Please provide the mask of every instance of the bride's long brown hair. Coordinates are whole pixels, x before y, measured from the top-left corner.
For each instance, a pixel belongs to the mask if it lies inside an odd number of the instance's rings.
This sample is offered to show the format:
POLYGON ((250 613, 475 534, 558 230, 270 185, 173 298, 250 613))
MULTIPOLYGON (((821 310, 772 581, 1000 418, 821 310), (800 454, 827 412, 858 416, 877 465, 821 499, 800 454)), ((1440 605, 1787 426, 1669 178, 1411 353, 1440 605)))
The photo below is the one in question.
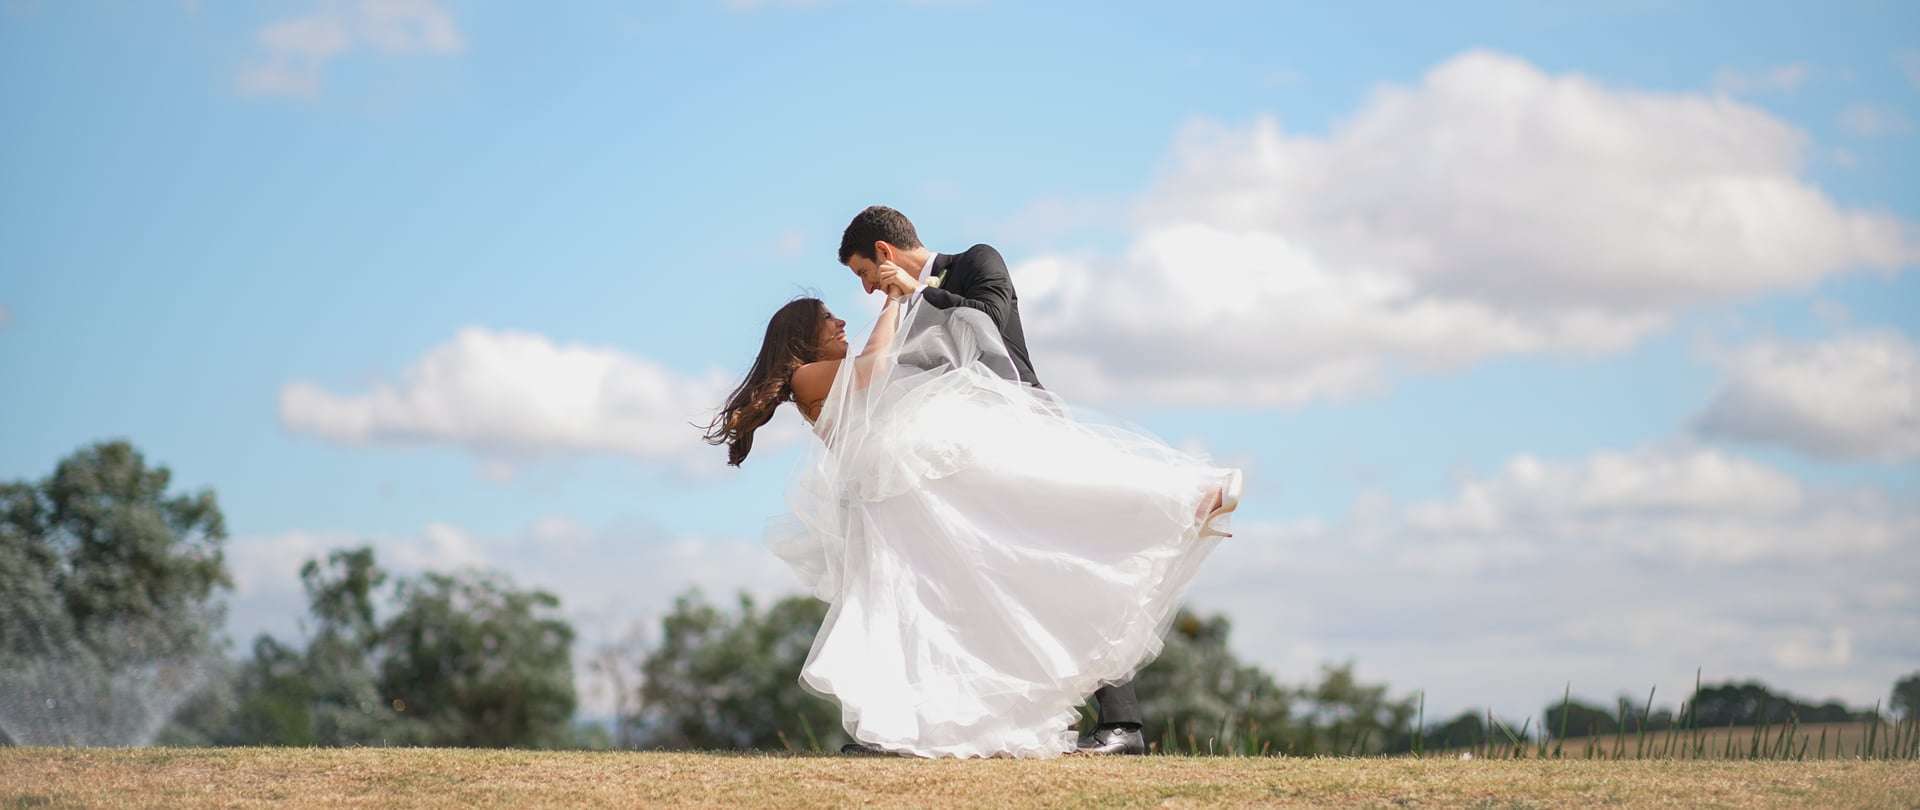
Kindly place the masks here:
POLYGON ((823 302, 816 298, 804 297, 791 301, 776 312, 769 321, 759 354, 743 382, 730 395, 725 405, 708 426, 704 438, 711 445, 728 445, 728 465, 739 466, 751 451, 754 432, 770 420, 781 402, 791 399, 791 375, 802 365, 818 360, 820 355, 819 332, 825 309, 823 302))

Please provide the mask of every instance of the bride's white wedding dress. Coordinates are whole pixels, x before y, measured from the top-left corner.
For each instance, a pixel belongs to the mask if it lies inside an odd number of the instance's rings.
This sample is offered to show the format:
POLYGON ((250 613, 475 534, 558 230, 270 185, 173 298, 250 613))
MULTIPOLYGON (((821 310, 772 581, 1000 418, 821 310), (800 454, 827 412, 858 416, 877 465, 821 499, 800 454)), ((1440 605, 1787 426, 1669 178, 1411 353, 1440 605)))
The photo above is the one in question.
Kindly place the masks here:
POLYGON ((858 387, 854 359, 844 363, 814 426, 822 440, 811 449, 789 498, 796 519, 769 533, 773 549, 830 608, 801 675, 805 687, 841 703, 846 730, 857 740, 889 751, 929 757, 1053 756, 1074 750, 1077 708, 1098 687, 1127 680, 1161 651, 1163 633, 1217 537, 1199 538, 1197 513, 1230 472, 1130 429, 1075 414, 1051 394, 1018 382, 993 322, 977 310, 916 306, 867 386, 858 387))

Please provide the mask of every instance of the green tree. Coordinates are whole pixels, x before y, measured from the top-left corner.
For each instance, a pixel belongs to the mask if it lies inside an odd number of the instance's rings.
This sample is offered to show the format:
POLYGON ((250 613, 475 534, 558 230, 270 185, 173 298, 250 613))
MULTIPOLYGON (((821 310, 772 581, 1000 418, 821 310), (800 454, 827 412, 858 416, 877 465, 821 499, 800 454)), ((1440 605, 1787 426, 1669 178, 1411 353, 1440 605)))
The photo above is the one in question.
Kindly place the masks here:
POLYGON ((152 740, 178 707, 220 670, 218 629, 224 618, 223 594, 232 587, 221 548, 227 531, 212 491, 170 496, 171 471, 164 467, 148 467, 142 455, 126 441, 108 441, 85 447, 59 462, 52 474, 39 482, 0 482, 0 662, 0 728, 11 741, 24 744, 109 745, 143 744, 152 740))
POLYGON ((303 651, 262 635, 238 677, 236 707, 214 739, 227 744, 316 745, 330 746, 407 744, 474 747, 562 747, 576 742, 570 723, 575 704, 570 654, 574 630, 558 616, 559 599, 543 591, 521 591, 497 573, 426 574, 416 579, 392 579, 378 566, 371 548, 332 551, 324 562, 309 559, 300 572, 310 605, 309 641, 303 651), (392 605, 393 615, 382 622, 379 606, 392 605))
POLYGON ((380 682, 410 739, 428 745, 472 747, 560 747, 571 743, 571 720, 576 704, 570 653, 575 631, 558 615, 559 599, 546 591, 518 591, 502 576, 491 574, 459 576, 431 573, 414 580, 402 581, 397 590, 399 611, 379 633, 380 682))
POLYGON ((1161 655, 1138 674, 1133 683, 1142 700, 1143 732, 1149 743, 1164 749, 1205 751, 1210 741, 1217 751, 1288 752, 1308 743, 1292 720, 1295 691, 1282 686, 1268 673, 1239 661, 1227 646, 1231 625, 1223 614, 1204 618, 1183 608, 1170 626, 1161 655))
POLYGON ((1477 709, 1467 709, 1449 720, 1427 731, 1423 737, 1422 751, 1430 751, 1469 747, 1488 741, 1490 733, 1496 733, 1487 725, 1485 712, 1477 709))
POLYGON ((1895 682, 1892 692, 1890 707, 1899 717, 1908 718, 1920 717, 1920 671, 1917 671, 1895 682))
POLYGON ((1414 699, 1389 699, 1386 686, 1360 683, 1349 664, 1323 667, 1318 682, 1290 688, 1257 666, 1241 662, 1229 649, 1230 622, 1224 615, 1202 617, 1184 608, 1171 624, 1162 653, 1133 680, 1141 699, 1148 743, 1169 751, 1255 754, 1334 755, 1382 752, 1400 738, 1414 711, 1414 699))
POLYGON ((1563 728, 1567 738, 1610 735, 1616 733, 1619 727, 1618 713, 1579 701, 1568 700, 1563 703, 1555 703, 1548 707, 1543 714, 1542 730, 1557 737, 1563 728))
POLYGON ((673 610, 663 619, 661 641, 643 661, 639 717, 624 721, 639 729, 647 747, 715 749, 806 748, 815 743, 832 750, 846 740, 837 705, 804 691, 797 680, 826 612, 827 604, 808 596, 787 596, 762 613, 752 599, 742 593, 735 612, 715 608, 696 591, 677 597, 673 610))
MULTIPOLYGON (((405 740, 384 689, 377 679, 374 656, 382 634, 375 612, 379 589, 389 581, 388 574, 378 566, 371 547, 332 551, 324 562, 313 558, 304 563, 299 574, 309 601, 311 619, 307 649, 298 654, 270 639, 258 640, 245 685, 251 701, 280 702, 272 710, 290 719, 286 731, 306 734, 270 740, 284 744, 313 744, 331 746, 396 744, 405 740), (297 719, 286 703, 301 701, 308 707, 304 723, 297 719)), ((247 721, 268 728, 263 717, 250 716, 247 721)))
POLYGON ((1339 665, 1323 665, 1320 682, 1303 687, 1300 694, 1302 709, 1299 723, 1304 741, 1299 750, 1304 753, 1339 755, 1371 754, 1384 752, 1402 735, 1416 711, 1415 698, 1392 699, 1388 697, 1386 684, 1363 684, 1354 674, 1352 661, 1339 665))
POLYGON ((1753 726, 1764 720, 1768 725, 1781 725, 1795 718, 1802 723, 1848 722, 1867 718, 1871 713, 1867 711, 1854 711, 1837 702, 1816 705, 1798 701, 1786 695, 1776 693, 1758 681, 1704 686, 1699 690, 1690 709, 1700 727, 1753 726))
POLYGON ((309 640, 304 650, 263 634, 254 639, 250 657, 232 666, 226 681, 181 712, 181 720, 161 738, 170 745, 363 745, 399 742, 399 720, 385 703, 372 666, 372 653, 380 632, 374 621, 375 591, 388 576, 376 566, 370 548, 334 551, 325 560, 308 560, 299 572, 309 603, 310 618, 302 623, 309 640))

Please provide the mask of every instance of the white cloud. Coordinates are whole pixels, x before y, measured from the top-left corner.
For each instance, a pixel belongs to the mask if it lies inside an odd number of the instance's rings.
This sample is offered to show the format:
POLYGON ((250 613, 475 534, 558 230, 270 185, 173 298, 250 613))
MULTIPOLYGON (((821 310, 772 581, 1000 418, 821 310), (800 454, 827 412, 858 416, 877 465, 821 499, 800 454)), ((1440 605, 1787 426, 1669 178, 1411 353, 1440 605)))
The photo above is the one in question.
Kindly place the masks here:
MULTIPOLYGON (((1699 667, 1708 682, 1756 678, 1797 695, 1868 705, 1912 669, 1920 614, 1920 508, 1883 490, 1810 488, 1777 469, 1701 447, 1670 443, 1558 462, 1518 456, 1492 474, 1465 479, 1444 499, 1404 505, 1376 496, 1359 498, 1343 519, 1261 524, 1242 522, 1206 565, 1191 597, 1200 608, 1231 616, 1235 650, 1295 682, 1310 676, 1318 660, 1355 660, 1363 677, 1387 682, 1397 694, 1427 689, 1429 719, 1486 704, 1517 719, 1538 713, 1571 680, 1574 695, 1605 702, 1618 691, 1659 687, 1660 704, 1684 698, 1699 667)), ((1261 481, 1251 480, 1247 498, 1257 503, 1261 481)))
POLYGON ((1870 493, 1813 492, 1782 471, 1712 449, 1674 445, 1649 447, 1630 452, 1603 451, 1574 464, 1552 464, 1524 455, 1513 458, 1493 477, 1462 483, 1453 499, 1407 506, 1401 525, 1424 543, 1405 562, 1458 566, 1465 560, 1490 565, 1542 555, 1545 544, 1559 543, 1618 549, 1651 561, 1682 567, 1775 560, 1814 562, 1886 550, 1904 538, 1920 538, 1920 523, 1910 513, 1895 521, 1886 517, 1892 508, 1870 493))
POLYGON ((1849 107, 1841 113, 1840 123, 1843 129, 1853 134, 1863 136, 1875 136, 1905 134, 1913 132, 1913 123, 1898 111, 1867 104, 1856 104, 1849 107))
POLYGON ((435 522, 422 527, 420 538, 416 542, 394 546, 391 562, 403 569, 450 571, 484 568, 489 565, 489 558, 477 538, 450 524, 435 522))
POLYGON ((1714 82, 1715 89, 1724 93, 1740 95, 1764 91, 1790 93, 1799 89, 1806 82, 1812 71, 1806 63, 1792 63, 1759 70, 1742 71, 1731 68, 1722 68, 1716 75, 1714 82))
MULTIPOLYGON (((490 478, 511 477, 513 464, 555 456, 613 455, 648 460, 714 456, 692 423, 707 424, 730 388, 718 370, 699 377, 681 376, 649 360, 604 347, 556 344, 540 334, 470 327, 459 330, 450 342, 432 348, 395 383, 382 383, 363 393, 337 394, 305 379, 288 383, 280 392, 279 415, 287 429, 332 441, 357 445, 449 444, 468 448, 493 463, 485 469, 490 478)), ((764 447, 790 438, 794 431, 780 421, 760 441, 764 447)))
POLYGON ((1724 353, 1716 359, 1724 377, 1719 390, 1695 424, 1704 435, 1779 444, 1815 457, 1830 459, 1875 459, 1894 463, 1920 459, 1920 352, 1905 335, 1895 332, 1861 332, 1819 342, 1762 341, 1724 353))
POLYGON ((1384 87, 1327 137, 1288 134, 1271 118, 1240 128, 1198 121, 1182 136, 1166 175, 1139 204, 1132 245, 1118 257, 1040 255, 1014 268, 1042 379, 1069 396, 1216 403, 1285 404, 1379 391, 1396 371, 1442 372, 1507 354, 1615 352, 1659 330, 1685 310, 1803 286, 1857 267, 1901 267, 1920 255, 1891 215, 1843 210, 1800 176, 1808 138, 1777 118, 1727 98, 1616 90, 1578 76, 1551 76, 1510 57, 1473 51, 1434 68, 1418 88, 1384 87))
POLYGON ((326 63, 350 51, 365 48, 393 54, 448 54, 460 52, 465 47, 451 11, 431 0, 359 0, 348 3, 327 3, 310 14, 276 21, 259 30, 258 39, 267 56, 261 61, 239 72, 235 87, 245 95, 312 97, 322 89, 326 63))
POLYGON ((1784 670, 1796 672, 1811 669, 1843 667, 1852 661, 1851 631, 1843 627, 1837 627, 1824 634, 1806 632, 1804 627, 1796 636, 1771 645, 1769 649, 1769 654, 1774 663, 1784 670), (1807 635, 1816 635, 1810 640, 1807 635))

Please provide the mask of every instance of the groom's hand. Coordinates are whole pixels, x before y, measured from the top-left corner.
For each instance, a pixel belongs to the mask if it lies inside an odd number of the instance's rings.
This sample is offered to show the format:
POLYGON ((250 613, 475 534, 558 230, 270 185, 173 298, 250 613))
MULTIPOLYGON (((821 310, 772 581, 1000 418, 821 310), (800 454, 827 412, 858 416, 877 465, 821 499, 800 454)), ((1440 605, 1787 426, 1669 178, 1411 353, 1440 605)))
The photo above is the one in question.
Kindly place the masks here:
POLYGON ((873 288, 885 291, 891 297, 902 297, 914 294, 924 285, 914 276, 890 261, 882 261, 877 268, 876 279, 872 284, 873 288))

